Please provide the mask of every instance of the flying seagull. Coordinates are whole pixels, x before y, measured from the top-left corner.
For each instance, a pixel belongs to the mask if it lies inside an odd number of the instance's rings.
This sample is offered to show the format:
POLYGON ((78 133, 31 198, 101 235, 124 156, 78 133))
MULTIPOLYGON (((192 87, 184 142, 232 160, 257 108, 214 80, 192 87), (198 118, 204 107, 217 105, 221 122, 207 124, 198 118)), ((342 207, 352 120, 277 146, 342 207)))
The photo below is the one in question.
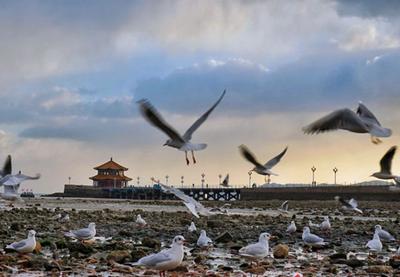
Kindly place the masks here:
POLYGON ((228 173, 220 185, 223 187, 224 187, 228 188, 229 186, 229 175, 228 173))
POLYGON ((358 204, 356 200, 353 198, 349 199, 351 200, 346 200, 338 196, 335 196, 335 200, 340 202, 341 203, 343 208, 347 210, 353 210, 357 212, 362 214, 363 213, 362 210, 361 210, 357 208, 358 204))
POLYGON ((314 134, 341 129, 356 133, 369 133, 371 136, 371 140, 375 145, 381 142, 380 137, 389 137, 392 133, 391 129, 383 128, 373 113, 363 104, 360 101, 356 112, 355 112, 347 108, 337 110, 323 117, 303 128, 304 133, 309 134, 314 134))
POLYGON ((393 179, 397 185, 400 185, 400 177, 392 174, 391 170, 393 158, 397 149, 397 147, 396 146, 392 146, 385 154, 380 161, 380 172, 376 172, 370 176, 380 179, 386 180, 393 179))
POLYGON ((246 146, 242 144, 239 147, 241 153, 244 158, 255 166, 251 171, 254 171, 259 174, 262 175, 270 177, 270 175, 272 175, 279 176, 270 170, 277 164, 278 164, 287 151, 288 147, 285 148, 280 154, 273 158, 263 165, 257 160, 255 156, 246 146))
POLYGON ((158 183, 161 187, 162 191, 166 193, 171 193, 175 195, 178 198, 182 200, 184 204, 193 215, 198 218, 202 215, 205 216, 209 216, 218 213, 212 212, 207 208, 205 207, 200 203, 180 190, 172 187, 170 187, 159 182, 154 179, 152 179, 153 181, 158 183))
POLYGON ((285 201, 284 201, 278 209, 279 211, 284 213, 288 213, 288 200, 287 200, 285 201))
POLYGON ((140 111, 143 117, 151 124, 166 134, 170 138, 165 142, 164 146, 169 146, 185 152, 185 155, 187 166, 190 162, 187 155, 187 153, 189 150, 192 154, 193 163, 197 163, 194 155, 194 151, 199 151, 205 149, 208 145, 204 143, 192 143, 191 141, 193 133, 206 121, 208 117, 221 101, 225 95, 226 91, 224 90, 222 94, 219 98, 210 109, 205 112, 199 119, 197 119, 183 135, 179 134, 176 130, 165 121, 159 113, 152 105, 148 100, 144 99, 137 101, 140 107, 140 111))

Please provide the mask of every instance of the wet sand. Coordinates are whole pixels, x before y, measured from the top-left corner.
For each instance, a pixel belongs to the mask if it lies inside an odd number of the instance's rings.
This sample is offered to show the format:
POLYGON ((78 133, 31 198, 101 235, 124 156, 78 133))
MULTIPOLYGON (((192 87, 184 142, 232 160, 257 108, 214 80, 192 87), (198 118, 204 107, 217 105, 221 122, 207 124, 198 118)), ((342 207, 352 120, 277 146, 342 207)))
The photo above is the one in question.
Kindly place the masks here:
MULTIPOLYGON (((372 237, 375 225, 379 224, 398 238, 400 234, 399 229, 399 212, 400 204, 396 202, 359 202, 360 207, 364 212, 361 216, 350 213, 344 213, 334 201, 289 201, 290 214, 282 214, 277 211, 281 201, 271 201, 231 202, 232 206, 228 213, 199 219, 193 218, 182 204, 176 201, 142 201, 103 199, 73 199, 40 198, 28 200, 24 203, 16 203, 14 208, 7 207, 0 210, 0 248, 4 249, 7 244, 26 237, 27 230, 32 229, 37 230, 37 238, 42 246, 41 252, 23 257, 13 253, 0 252, 0 269, 6 274, 15 274, 48 272, 44 274, 85 275, 104 276, 111 272, 117 276, 128 274, 139 276, 146 274, 150 276, 157 275, 156 271, 126 266, 123 263, 135 261, 146 254, 154 252, 167 245, 175 235, 182 234, 188 241, 188 252, 181 267, 169 274, 173 276, 244 276, 254 273, 266 276, 290 276, 295 272, 300 272, 307 276, 366 276, 373 274, 392 276, 397 273, 400 259, 394 254, 398 246, 397 242, 385 243, 382 253, 370 255, 364 246, 372 237), (270 242, 271 251, 278 244, 289 245, 289 256, 281 259, 269 257, 254 265, 238 256, 239 248, 257 240, 260 232, 270 232, 274 237, 270 242), (309 219, 316 223, 321 223, 323 215, 330 215, 332 227, 331 233, 324 233, 316 228, 311 230, 325 239, 329 244, 321 250, 312 249, 304 245, 301 239, 302 228, 307 225, 309 219), (93 244, 85 245, 64 238, 63 231, 85 227, 90 222, 95 222, 98 238, 93 244), (206 251, 197 249, 195 245, 200 229, 205 229, 210 237, 216 242, 213 248, 206 251), (52 218, 63 210, 67 211, 71 220, 66 223, 61 223, 52 218), (293 217, 299 230, 292 236, 286 235, 285 230, 293 217), (148 223, 147 228, 141 228, 135 224, 136 215, 140 213, 148 223), (198 229, 198 233, 188 233, 187 227, 193 219, 198 229), (355 253, 350 259, 345 258, 349 252, 355 253)), ((205 202, 205 206, 221 206, 224 202, 205 202)))

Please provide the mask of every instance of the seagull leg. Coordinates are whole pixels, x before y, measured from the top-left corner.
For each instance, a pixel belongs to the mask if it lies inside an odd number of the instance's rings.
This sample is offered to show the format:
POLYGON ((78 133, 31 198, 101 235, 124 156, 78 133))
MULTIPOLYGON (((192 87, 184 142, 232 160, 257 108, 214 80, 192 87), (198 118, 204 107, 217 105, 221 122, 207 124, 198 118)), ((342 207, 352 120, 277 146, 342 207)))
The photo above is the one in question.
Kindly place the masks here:
POLYGON ((371 139, 372 143, 377 144, 379 144, 383 141, 378 138, 379 137, 372 136, 371 135, 371 139))
POLYGON ((185 151, 185 156, 187 165, 189 165, 190 162, 187 156, 187 151, 185 151))
POLYGON ((193 150, 191 151, 192 155, 193 163, 196 164, 196 160, 194 155, 194 151, 193 150))

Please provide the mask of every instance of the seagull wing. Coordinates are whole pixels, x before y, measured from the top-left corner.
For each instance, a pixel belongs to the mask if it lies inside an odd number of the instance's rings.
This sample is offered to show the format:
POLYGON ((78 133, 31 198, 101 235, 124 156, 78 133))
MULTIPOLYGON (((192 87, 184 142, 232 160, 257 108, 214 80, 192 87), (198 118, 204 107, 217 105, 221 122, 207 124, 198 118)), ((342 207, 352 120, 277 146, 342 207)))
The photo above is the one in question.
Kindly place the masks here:
POLYGON ((239 252, 241 255, 246 256, 259 256, 266 255, 268 251, 269 250, 265 247, 258 243, 254 243, 240 249, 239 252))
POLYGON ((358 202, 353 198, 349 200, 348 203, 352 208, 357 208, 358 204, 358 202))
POLYGON ((381 125, 375 116, 364 104, 361 103, 360 102, 356 112, 360 117, 369 119, 369 120, 378 125, 381 126, 381 125))
POLYGON ((305 235, 304 242, 311 244, 321 243, 325 240, 324 239, 314 234, 311 234, 311 233, 306 236, 305 235))
POLYGON ((353 132, 364 133, 368 132, 368 129, 364 123, 359 117, 358 115, 351 110, 346 108, 347 109, 343 109, 337 110, 323 117, 307 126, 303 128, 304 133, 308 134, 312 134, 340 129, 348 130, 353 132))
POLYGON ((27 243, 27 239, 22 240, 17 242, 14 242, 5 248, 11 248, 16 250, 19 249, 24 248, 27 243))
POLYGON ((161 251, 161 252, 149 255, 142 258, 138 261, 138 264, 145 265, 150 267, 155 266, 158 264, 172 260, 171 256, 169 255, 168 251, 161 251))
POLYGON ((242 144, 242 145, 239 146, 240 151, 243 157, 251 163, 257 167, 263 167, 263 165, 258 162, 254 155, 246 146, 242 144))
POLYGON ((19 184, 15 185, 4 185, 4 194, 8 194, 9 195, 14 194, 18 194, 19 184))
POLYGON ((264 166, 265 168, 270 169, 276 165, 276 164, 280 162, 281 159, 285 154, 288 148, 287 146, 281 153, 272 159, 267 162, 264 166))
POLYGON ((40 174, 38 174, 35 176, 30 176, 22 174, 17 174, 15 175, 8 175, 0 179, 0 183, 6 186, 14 186, 19 184, 27 180, 36 180, 40 178, 40 174))
POLYGON ((225 89, 220 97, 210 109, 206 111, 203 115, 192 124, 188 130, 184 133, 183 138, 186 141, 190 141, 192 137, 192 134, 206 121, 208 117, 221 101, 223 98, 226 92, 226 90, 225 89))
POLYGON ((149 101, 145 99, 138 101, 138 103, 140 107, 140 111, 142 115, 149 123, 162 131, 174 141, 179 141, 177 142, 185 143, 184 139, 182 138, 180 134, 167 123, 149 101))
POLYGON ((83 239, 87 238, 91 238, 93 235, 90 229, 88 228, 84 228, 82 229, 71 231, 77 238, 83 239))
POLYGON ((6 159, 2 169, 0 173, 1 176, 5 176, 11 174, 12 170, 11 155, 8 155, 6 159))
POLYGON ((229 187, 229 174, 227 174, 222 183, 220 184, 225 187, 229 187))
POLYGON ((199 214, 197 213, 196 206, 192 203, 188 202, 184 202, 184 204, 195 217, 200 218, 199 214))
POLYGON ((392 160, 394 156, 397 149, 397 147, 396 146, 392 146, 385 154, 380 161, 381 172, 384 173, 391 174, 391 170, 392 160))
POLYGON ((281 204, 280 209, 286 211, 288 210, 288 200, 285 201, 281 204))

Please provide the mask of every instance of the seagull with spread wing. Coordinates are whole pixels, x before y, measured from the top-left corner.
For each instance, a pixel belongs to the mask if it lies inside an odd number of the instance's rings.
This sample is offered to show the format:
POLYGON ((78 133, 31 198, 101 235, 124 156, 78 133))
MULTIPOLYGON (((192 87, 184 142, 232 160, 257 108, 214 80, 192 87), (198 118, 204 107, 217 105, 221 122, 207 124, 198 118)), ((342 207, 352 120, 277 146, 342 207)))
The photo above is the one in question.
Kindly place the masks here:
POLYGON ((224 187, 228 188, 229 186, 229 175, 228 173, 220 185, 223 187, 224 187))
POLYGON ((169 146, 185 152, 185 155, 187 166, 190 162, 187 155, 187 153, 189 150, 192 154, 193 163, 197 163, 194 155, 194 151, 199 151, 205 149, 208 145, 204 143, 192 143, 191 141, 193 133, 204 123, 212 112, 222 100, 226 92, 225 89, 220 97, 209 110, 206 111, 200 118, 196 120, 188 130, 182 135, 178 133, 175 129, 166 122, 158 112, 151 104, 148 100, 144 99, 138 101, 140 107, 140 111, 143 117, 151 124, 166 134, 170 138, 165 142, 164 146, 169 146))
POLYGON ((288 147, 285 148, 280 154, 273 158, 263 165, 257 160, 255 156, 246 146, 242 144, 239 147, 241 153, 244 158, 255 166, 251 171, 254 171, 259 174, 262 175, 270 177, 270 175, 272 175, 279 176, 270 170, 277 164, 278 164, 287 151, 288 147))
POLYGON ((379 179, 388 180, 393 179, 397 185, 400 185, 400 176, 393 175, 391 169, 392 165, 392 161, 397 149, 397 147, 396 146, 392 146, 385 154, 380 161, 380 171, 373 174, 371 176, 379 179))
POLYGON ((346 210, 353 210, 357 212, 362 214, 363 212, 358 208, 358 202, 353 198, 349 199, 351 200, 346 200, 338 196, 335 196, 335 200, 341 203, 342 204, 342 208, 346 210))
POLYGON ((175 195, 178 198, 182 200, 184 204, 193 215, 198 218, 202 215, 204 216, 208 216, 219 213, 220 212, 211 212, 209 208, 204 207, 201 203, 197 201, 180 190, 163 184, 159 182, 154 180, 156 182, 160 185, 163 192, 167 193, 171 193, 175 195))
POLYGON ((4 193, 0 195, 2 199, 14 201, 19 199, 19 195, 18 191, 21 183, 28 180, 36 180, 40 178, 40 173, 35 176, 31 176, 25 175, 20 172, 17 174, 12 174, 12 166, 11 157, 9 154, 1 171, 0 184, 0 186, 4 186, 4 193))
POLYGON ((341 129, 356 133, 369 133, 371 136, 371 141, 375 144, 381 143, 380 137, 390 137, 392 133, 391 129, 382 127, 380 123, 372 112, 363 104, 360 101, 356 112, 355 112, 347 108, 337 110, 323 117, 303 128, 304 133, 309 134, 314 134, 341 129))

